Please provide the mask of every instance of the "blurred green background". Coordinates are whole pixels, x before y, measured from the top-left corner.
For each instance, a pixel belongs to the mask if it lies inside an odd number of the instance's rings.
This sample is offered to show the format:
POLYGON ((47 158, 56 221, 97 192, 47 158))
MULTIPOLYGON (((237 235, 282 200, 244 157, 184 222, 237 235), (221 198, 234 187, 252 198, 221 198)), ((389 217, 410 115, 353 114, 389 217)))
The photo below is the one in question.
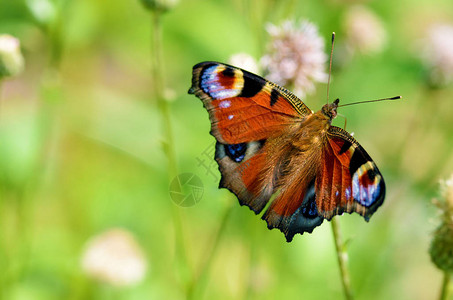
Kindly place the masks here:
MULTIPOLYGON (((155 97, 156 88, 151 71, 155 57, 153 14, 138 1, 65 0, 0 0, 0 33, 8 33, 20 39, 26 67, 18 77, 2 80, 0 90, 0 299, 241 299, 339 299, 343 297, 331 229, 327 221, 312 234, 298 235, 289 245, 279 231, 267 229, 265 222, 244 207, 226 190, 217 190, 219 174, 214 164, 208 173, 197 161, 213 143, 208 116, 199 99, 187 94, 193 64, 207 60, 227 61, 235 53, 246 52, 258 59, 265 51, 268 37, 264 27, 267 22, 279 24, 286 19, 307 19, 317 25, 328 49, 331 31, 338 33, 330 95, 345 102, 401 95, 402 101, 352 106, 339 110, 348 120, 348 128, 377 163, 386 180, 388 193, 384 204, 367 224, 358 214, 339 217, 348 249, 352 286, 357 299, 437 299, 442 275, 431 263, 428 250, 437 215, 431 199, 438 196, 438 182, 453 172, 453 89, 451 84, 433 88, 420 56, 425 43, 426 29, 436 22, 453 23, 453 4, 451 0, 348 1, 337 0, 277 1, 237 0, 233 1, 181 0, 161 16, 162 58, 159 62, 164 83, 161 87, 167 100, 159 104, 155 97), (122 287, 97 280, 83 271, 81 260, 88 240, 99 233, 120 226, 135 235, 148 263, 145 279, 134 285, 122 287), (382 51, 370 55, 357 53, 345 61, 341 59, 345 33, 343 17, 350 7, 360 3, 378 15, 387 33, 387 45, 382 51), (169 172, 168 149, 174 148, 177 173, 193 173, 201 179, 204 187, 202 201, 191 207, 179 207, 171 201, 168 188, 174 172, 169 172), (168 108, 173 139, 169 143, 163 112, 168 108)), ((310 108, 317 111, 325 101, 326 84, 318 84, 316 93, 303 99, 310 108)), ((333 123, 344 126, 340 118, 333 123)))

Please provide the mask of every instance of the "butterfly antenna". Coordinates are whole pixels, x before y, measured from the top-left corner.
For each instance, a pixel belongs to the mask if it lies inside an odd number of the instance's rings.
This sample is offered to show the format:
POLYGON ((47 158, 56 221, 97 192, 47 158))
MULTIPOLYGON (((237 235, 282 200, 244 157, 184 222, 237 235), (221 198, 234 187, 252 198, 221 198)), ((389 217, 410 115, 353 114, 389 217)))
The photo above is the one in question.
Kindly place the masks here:
POLYGON ((403 98, 400 96, 394 96, 396 97, 384 98, 372 100, 361 101, 357 102, 349 103, 337 106, 340 107, 348 106, 352 105, 364 103, 376 102, 390 100, 399 100, 403 98))
POLYGON ((330 59, 329 66, 328 82, 327 87, 327 105, 329 102, 329 92, 331 76, 332 62, 333 53, 334 45, 335 36, 335 32, 332 32, 331 47, 330 59))

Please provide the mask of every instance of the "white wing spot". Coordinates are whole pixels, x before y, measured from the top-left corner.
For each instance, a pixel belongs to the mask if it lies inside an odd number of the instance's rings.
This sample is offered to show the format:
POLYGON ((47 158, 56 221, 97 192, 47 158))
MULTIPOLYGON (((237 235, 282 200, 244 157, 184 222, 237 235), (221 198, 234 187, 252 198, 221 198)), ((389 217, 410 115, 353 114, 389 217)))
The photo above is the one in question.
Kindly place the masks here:
POLYGON ((221 101, 219 105, 220 108, 227 108, 231 106, 231 102, 228 100, 224 100, 226 101, 221 101))
POLYGON ((351 195, 351 191, 350 187, 347 187, 345 191, 345 196, 348 200, 351 195))
POLYGON ((359 200, 360 200, 360 187, 359 183, 358 172, 357 172, 353 175, 352 186, 352 195, 354 199, 359 200))

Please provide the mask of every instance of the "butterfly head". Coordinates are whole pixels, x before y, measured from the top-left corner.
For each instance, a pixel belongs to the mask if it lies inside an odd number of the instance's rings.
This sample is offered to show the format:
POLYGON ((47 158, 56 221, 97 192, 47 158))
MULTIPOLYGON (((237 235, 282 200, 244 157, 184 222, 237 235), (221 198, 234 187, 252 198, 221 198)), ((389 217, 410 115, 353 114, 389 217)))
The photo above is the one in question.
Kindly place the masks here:
POLYGON ((331 120, 333 120, 337 115, 337 108, 339 103, 339 99, 337 98, 336 100, 331 103, 325 104, 322 108, 322 113, 331 120))

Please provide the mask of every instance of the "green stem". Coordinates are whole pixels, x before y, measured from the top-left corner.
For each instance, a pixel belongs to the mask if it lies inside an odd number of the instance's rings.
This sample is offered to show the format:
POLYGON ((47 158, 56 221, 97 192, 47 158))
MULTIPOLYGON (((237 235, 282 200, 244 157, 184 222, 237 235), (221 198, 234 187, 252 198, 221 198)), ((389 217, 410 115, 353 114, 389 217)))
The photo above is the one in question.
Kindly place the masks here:
POLYGON ((28 194, 27 188, 26 186, 19 189, 16 193, 15 206, 16 212, 16 221, 17 235, 18 243, 16 247, 15 253, 17 261, 21 261, 18 268, 14 281, 16 282, 23 278, 28 268, 30 261, 30 231, 31 225, 29 221, 32 217, 31 211, 32 211, 31 203, 29 203, 27 194, 28 194))
POLYGON ((439 299, 440 300, 447 300, 449 296, 449 291, 450 275, 448 272, 444 272, 443 280, 441 289, 441 293, 439 299))
MULTIPOLYGON (((154 97, 161 115, 165 142, 164 145, 164 151, 167 157, 168 165, 168 176, 171 181, 177 174, 177 166, 172 127, 169 104, 164 95, 164 73, 162 49, 162 10, 156 9, 151 12, 152 16, 152 46, 151 50, 152 68, 152 74, 154 97)), ((175 229, 176 260, 180 267, 180 279, 184 282, 190 281, 191 274, 187 257, 186 258, 183 228, 181 213, 178 207, 171 205, 172 216, 175 229)))
POLYGON ((64 29, 63 19, 61 15, 62 14, 62 10, 60 7, 60 11, 58 15, 57 19, 50 29, 48 33, 49 42, 51 49, 50 48, 49 69, 52 71, 59 71, 63 53, 63 27, 64 29))
MULTIPOLYGON (((3 105, 1 105, 2 103, 2 92, 3 82, 1 78, 0 79, 0 117, 2 112, 1 106, 3 105)), ((1 121, 1 117, 0 119, 1 121)))
POLYGON ((348 255, 345 249, 342 239, 339 226, 334 216, 331 221, 333 235, 337 254, 338 263, 339 265, 345 299, 349 300, 353 299, 350 280, 349 272, 347 264, 348 260, 348 255))
POLYGON ((206 281, 207 277, 214 255, 216 252, 220 241, 225 231, 226 225, 230 215, 233 209, 232 203, 230 202, 223 213, 222 219, 220 224, 214 237, 213 243, 209 251, 204 255, 205 259, 202 263, 199 271, 194 277, 192 281, 189 285, 187 289, 187 294, 186 299, 195 299, 195 291, 197 287, 202 288, 205 286, 206 281))
POLYGON ((169 165, 169 176, 171 180, 177 174, 176 159, 170 114, 170 111, 168 101, 165 100, 163 92, 165 83, 164 84, 163 71, 164 73, 162 54, 162 34, 161 19, 162 15, 160 10, 155 10, 152 12, 153 32, 153 45, 152 49, 153 67, 152 69, 154 95, 157 101, 160 112, 162 115, 163 128, 166 140, 165 149, 169 165))
MULTIPOLYGON (((0 79, 0 117, 2 114, 2 107, 1 109, 2 105, 2 90, 3 82, 1 78, 0 79)), ((0 119, 1 121, 1 117, 0 119)))

